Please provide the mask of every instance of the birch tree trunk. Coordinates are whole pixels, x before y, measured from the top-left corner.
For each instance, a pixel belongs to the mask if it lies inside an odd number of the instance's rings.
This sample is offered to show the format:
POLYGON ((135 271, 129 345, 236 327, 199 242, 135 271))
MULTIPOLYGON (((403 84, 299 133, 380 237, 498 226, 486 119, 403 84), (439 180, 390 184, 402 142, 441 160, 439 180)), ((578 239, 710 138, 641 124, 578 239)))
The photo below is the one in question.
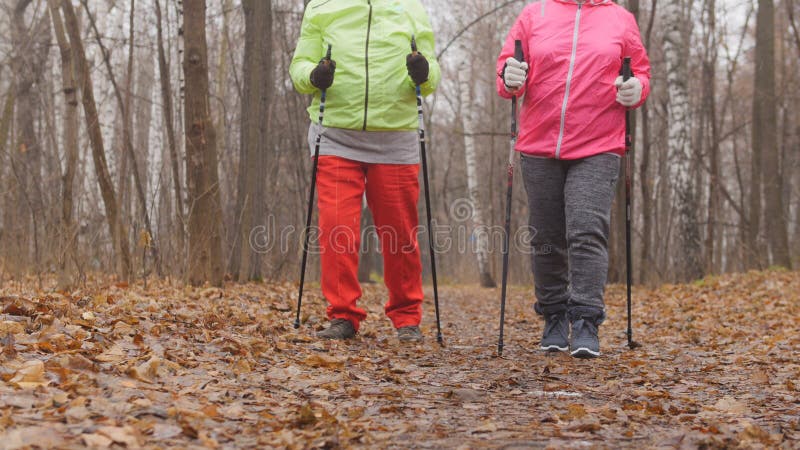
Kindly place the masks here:
POLYGON ((206 0, 184 0, 184 28, 185 44, 183 66, 186 87, 185 98, 186 154, 186 170, 189 208, 188 227, 189 234, 188 275, 190 284, 197 285, 207 281, 216 286, 222 285, 224 272, 222 249, 222 220, 216 148, 216 137, 209 102, 208 60, 206 34, 206 0))
POLYGON ((708 126, 707 135, 709 162, 709 194, 707 208, 707 218, 704 250, 705 260, 705 268, 707 273, 714 273, 717 266, 715 258, 715 248, 717 223, 720 219, 719 202, 720 165, 719 160, 719 141, 717 121, 716 98, 717 33, 716 24, 716 0, 707 0, 705 4, 706 26, 702 80, 703 84, 703 106, 701 114, 705 115, 705 122, 708 126))
POLYGON ((162 19, 160 0, 155 0, 155 8, 157 23, 157 36, 158 58, 161 93, 162 115, 165 123, 169 152, 169 158, 171 170, 173 191, 175 206, 175 226, 177 234, 178 261, 182 260, 183 251, 185 243, 184 212, 179 163, 180 158, 176 140, 176 135, 173 115, 174 111, 172 99, 172 89, 165 49, 164 45, 162 19))
POLYGON ((668 155, 670 163, 670 179, 674 184, 674 191, 677 198, 676 206, 678 215, 678 250, 675 261, 675 274, 679 280, 688 280, 702 277, 703 271, 701 252, 702 248, 697 217, 699 203, 696 190, 692 182, 692 163, 693 157, 690 135, 690 105, 688 91, 688 47, 687 18, 684 13, 684 6, 681 0, 670 0, 665 7, 664 59, 666 67, 669 99, 667 104, 668 114, 668 155))
POLYGON ((79 152, 79 143, 78 130, 79 124, 77 90, 73 52, 67 37, 59 9, 59 3, 66 0, 47 0, 53 25, 60 52, 61 62, 62 90, 64 94, 63 135, 64 146, 66 157, 65 171, 62 178, 62 247, 60 251, 60 265, 59 284, 62 289, 67 288, 71 283, 68 266, 70 258, 77 258, 77 232, 73 219, 74 202, 73 198, 74 182, 79 152))
MULTIPOLYGON (((475 140, 471 132, 474 128, 476 123, 472 115, 473 109, 471 83, 467 76, 463 76, 459 81, 460 112, 463 135, 464 151, 466 163, 468 193, 472 208, 472 214, 473 236, 475 240, 475 254, 477 261, 481 287, 497 287, 490 272, 488 250, 488 231, 483 216, 483 210, 480 195, 480 187, 478 181, 478 176, 475 140)), ((461 75, 470 73, 468 65, 463 64, 460 71, 461 75)))
POLYGON ((92 156, 106 212, 106 217, 109 227, 109 233, 119 258, 121 268, 120 275, 125 280, 130 279, 131 271, 130 252, 127 239, 121 239, 121 232, 122 228, 119 216, 119 210, 116 196, 106 160, 101 128, 94 96, 91 75, 89 71, 76 15, 70 1, 62 1, 62 7, 66 27, 74 53, 78 77, 81 82, 81 95, 85 119, 92 149, 92 156))

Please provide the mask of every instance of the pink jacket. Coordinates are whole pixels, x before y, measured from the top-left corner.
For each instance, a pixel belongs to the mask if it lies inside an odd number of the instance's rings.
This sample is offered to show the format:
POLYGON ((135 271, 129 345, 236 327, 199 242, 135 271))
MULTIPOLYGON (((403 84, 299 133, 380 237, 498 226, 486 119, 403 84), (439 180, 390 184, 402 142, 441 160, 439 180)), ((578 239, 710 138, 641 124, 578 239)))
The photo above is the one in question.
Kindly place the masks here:
POLYGON ((613 83, 620 72, 623 57, 630 55, 632 72, 641 82, 643 87, 642 98, 637 107, 643 103, 650 91, 650 69, 649 60, 641 40, 638 26, 632 14, 610 0, 583 1, 577 0, 541 0, 525 7, 510 31, 497 61, 497 91, 501 97, 510 98, 501 76, 506 59, 514 55, 514 40, 521 39, 525 60, 529 65, 527 79, 518 96, 524 96, 519 115, 519 133, 515 150, 529 155, 561 159, 577 159, 607 152, 624 153, 625 107, 616 102, 616 89, 613 83))

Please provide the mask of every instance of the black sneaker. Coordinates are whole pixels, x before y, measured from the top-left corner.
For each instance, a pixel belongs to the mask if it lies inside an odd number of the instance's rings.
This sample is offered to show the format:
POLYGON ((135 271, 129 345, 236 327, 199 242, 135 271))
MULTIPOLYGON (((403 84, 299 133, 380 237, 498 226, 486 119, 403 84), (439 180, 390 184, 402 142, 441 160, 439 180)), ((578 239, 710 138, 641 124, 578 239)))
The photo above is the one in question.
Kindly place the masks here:
POLYGON ((579 358, 594 358, 600 355, 598 332, 598 327, 594 322, 589 319, 583 318, 579 318, 571 322, 572 332, 570 347, 572 356, 579 358))
POLYGON ((568 339, 569 333, 569 323, 567 319, 566 312, 562 312, 551 314, 545 316, 545 324, 540 346, 541 350, 550 352, 563 351, 567 351, 569 347, 569 343, 568 339))
POLYGON ((349 339, 355 336, 356 333, 354 325, 349 320, 343 319, 333 319, 327 329, 317 333, 317 337, 324 339, 341 340, 349 339))
POLYGON ((401 342, 409 342, 413 343, 418 342, 422 342, 423 338, 422 334, 418 326, 405 326, 397 329, 398 339, 401 342))

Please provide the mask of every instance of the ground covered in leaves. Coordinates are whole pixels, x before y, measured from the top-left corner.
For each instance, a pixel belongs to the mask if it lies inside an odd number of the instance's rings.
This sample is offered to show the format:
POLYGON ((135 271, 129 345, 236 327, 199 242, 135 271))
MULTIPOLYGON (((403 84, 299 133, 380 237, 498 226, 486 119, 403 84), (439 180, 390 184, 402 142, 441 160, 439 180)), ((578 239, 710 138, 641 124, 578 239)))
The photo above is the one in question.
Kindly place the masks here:
POLYGON ((317 288, 308 292, 302 328, 292 329, 295 285, 232 285, 221 288, 192 289, 163 282, 144 287, 95 281, 72 293, 32 293, 31 284, 7 282, 0 290, 2 310, 0 317, 0 448, 268 448, 411 448, 587 448, 800 448, 800 273, 772 271, 710 278, 694 284, 635 290, 634 338, 642 346, 631 351, 626 347, 624 289, 611 285, 607 298, 609 318, 601 328, 602 358, 578 361, 565 354, 543 354, 536 350, 543 323, 532 313, 530 288, 511 288, 507 312, 505 353, 496 357, 499 290, 468 286, 440 288, 444 348, 436 343, 432 302, 427 301, 423 327, 427 340, 420 345, 400 345, 381 308, 387 294, 381 286, 366 286, 362 303, 371 313, 358 338, 344 343, 319 342, 313 334, 324 326, 324 306, 317 288))

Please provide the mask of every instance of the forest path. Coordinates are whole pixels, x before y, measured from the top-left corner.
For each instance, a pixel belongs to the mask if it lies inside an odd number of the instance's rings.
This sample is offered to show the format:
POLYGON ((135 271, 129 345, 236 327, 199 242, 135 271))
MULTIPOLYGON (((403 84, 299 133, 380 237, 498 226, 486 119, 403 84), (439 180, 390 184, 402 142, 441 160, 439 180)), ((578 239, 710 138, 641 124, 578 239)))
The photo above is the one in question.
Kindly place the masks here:
POLYGON ((608 319, 601 327, 601 358, 581 361, 563 353, 545 354, 537 350, 542 323, 532 310, 531 288, 514 287, 509 290, 504 356, 496 357, 500 289, 443 285, 439 291, 445 347, 436 344, 433 302, 426 298, 422 345, 400 345, 381 308, 387 294, 383 286, 367 285, 361 304, 370 313, 357 338, 344 342, 317 341, 313 333, 324 325, 324 304, 317 289, 309 288, 304 307, 304 326, 292 329, 296 288, 293 284, 230 285, 223 289, 191 289, 162 282, 148 288, 111 284, 66 295, 25 295, 25 284, 11 284, 0 290, 3 310, 0 319, 3 352, 0 380, 0 449, 31 446, 67 448, 101 447, 266 448, 352 447, 389 448, 591 448, 800 447, 800 272, 769 271, 709 278, 690 285, 666 285, 654 290, 634 290, 634 339, 642 346, 631 351, 626 347, 624 286, 610 286, 607 293, 608 319))

